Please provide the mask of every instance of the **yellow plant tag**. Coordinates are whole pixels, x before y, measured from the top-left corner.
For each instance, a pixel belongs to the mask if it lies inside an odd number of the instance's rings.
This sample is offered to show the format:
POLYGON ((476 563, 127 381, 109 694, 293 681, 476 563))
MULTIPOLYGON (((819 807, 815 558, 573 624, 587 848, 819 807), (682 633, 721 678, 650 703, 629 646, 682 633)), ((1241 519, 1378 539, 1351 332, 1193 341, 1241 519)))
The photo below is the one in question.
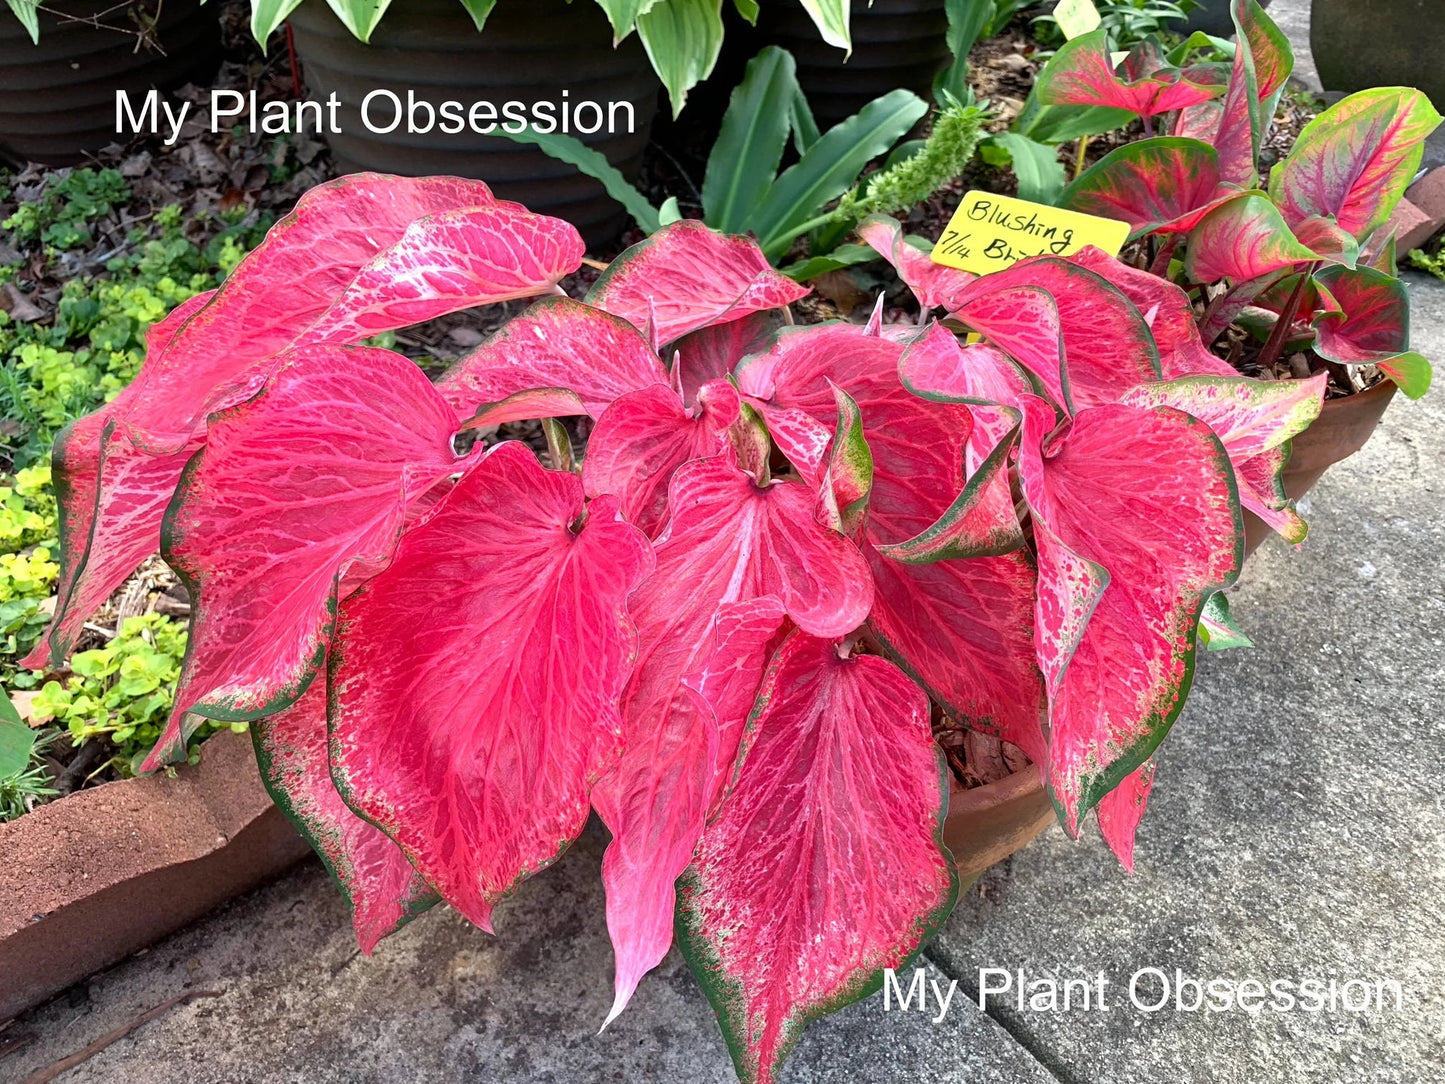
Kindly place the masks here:
POLYGON ((982 275, 1004 270, 1024 258, 1041 255, 1070 256, 1090 244, 1117 256, 1131 232, 1127 223, 980 191, 967 192, 931 253, 933 262, 982 275))
POLYGON ((1099 28, 1102 22, 1101 16, 1091 0, 1060 0, 1052 14, 1060 29, 1069 40, 1099 28))

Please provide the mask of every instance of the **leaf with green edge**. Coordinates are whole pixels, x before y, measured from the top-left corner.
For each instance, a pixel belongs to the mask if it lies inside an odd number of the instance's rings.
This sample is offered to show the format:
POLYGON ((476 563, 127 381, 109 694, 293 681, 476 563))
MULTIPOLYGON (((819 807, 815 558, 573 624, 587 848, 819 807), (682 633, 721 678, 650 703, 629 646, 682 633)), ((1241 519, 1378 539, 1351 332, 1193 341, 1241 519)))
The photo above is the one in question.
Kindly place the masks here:
POLYGON ((1200 637, 1207 650, 1214 651, 1253 647, 1253 642, 1238 626, 1232 615, 1227 595, 1223 592, 1216 592, 1206 603, 1200 617, 1200 637))
POLYGON ((819 490, 816 516, 821 523, 846 536, 852 536, 861 525, 867 510, 873 479, 874 467, 872 455, 864 433, 861 412, 855 400, 845 391, 830 382, 838 407, 838 417, 819 490))
POLYGON ((1316 260, 1318 255, 1298 241, 1272 200, 1261 192, 1251 192, 1237 195, 1210 211, 1200 222, 1190 237, 1185 259, 1185 272, 1191 282, 1211 283, 1221 280, 1242 283, 1316 260))
POLYGON ((299 5, 302 0, 252 0, 251 20, 250 25, 253 36, 264 52, 270 36, 289 16, 299 5))
POLYGON ((748 62, 743 80, 733 90, 718 135, 709 154, 701 197, 707 224, 726 233, 743 233, 751 227, 751 216, 774 181, 791 128, 789 106, 799 92, 793 56, 777 46, 767 46, 748 62))
POLYGON ((1334 220, 1326 216, 1314 216, 1295 225, 1293 232, 1300 243, 1327 262, 1353 268, 1358 262, 1360 244, 1353 235, 1340 228, 1334 220))
POLYGON ((1006 131, 989 137, 989 142, 1007 152, 1017 181, 1019 198, 1032 202, 1053 205, 1065 188, 1067 177, 1055 146, 1047 145, 1013 131, 1006 131))
POLYGON ((484 30, 486 21, 495 5, 497 0, 460 0, 464 8, 472 18, 476 29, 480 32, 484 30))
POLYGON ((915 296, 924 311, 939 307, 951 311, 957 308, 963 291, 978 276, 936 263, 930 257, 931 245, 919 238, 919 245, 904 234, 901 224, 890 215, 872 215, 858 225, 856 232, 872 250, 881 255, 893 266, 899 277, 915 296))
POLYGON ((775 332, 785 324, 780 310, 760 310, 740 319, 701 328, 673 342, 668 348, 674 369, 672 374, 674 385, 680 387, 684 401, 689 406, 694 405, 699 390, 710 381, 728 378, 744 357, 767 349, 775 332))
POLYGON ((830 45, 841 48, 851 53, 852 49, 850 23, 851 0, 799 0, 819 31, 824 41, 830 45))
POLYGON ((661 226, 658 209, 599 152, 575 137, 561 133, 540 133, 529 127, 515 133, 501 126, 496 133, 517 142, 533 145, 552 158, 574 166, 588 176, 601 183, 609 196, 622 205, 644 233, 655 234, 661 226))
POLYGON ((370 36, 388 8, 392 0, 327 0, 328 5, 352 34, 363 43, 369 43, 370 36))
POLYGON ((751 26, 755 26, 760 9, 757 0, 734 0, 734 6, 741 17, 751 26))
POLYGON ((287 707, 303 693, 322 664, 333 627, 340 579, 348 572, 383 568, 394 550, 411 501, 467 464, 451 447, 456 415, 412 360, 383 350, 318 344, 286 354, 264 388, 253 399, 208 419, 206 448, 187 465, 162 527, 162 555, 188 587, 193 607, 190 635, 170 721, 144 765, 150 771, 183 750, 183 717, 190 713, 226 720, 258 719, 287 707))
POLYGON ((716 63, 723 41, 722 0, 667 0, 653 6, 638 16, 636 23, 638 32, 653 68, 667 89, 675 120, 684 108, 689 90, 710 75, 716 63))
POLYGON ((898 89, 872 101, 859 112, 831 128, 806 150, 798 161, 778 177, 759 206, 752 226, 766 255, 773 262, 785 255, 791 242, 813 224, 827 204, 849 190, 867 164, 889 150, 927 111, 927 103, 910 91, 898 89))
POLYGON ((580 832, 589 814, 589 787, 622 747, 622 724, 616 703, 637 659, 638 635, 625 603, 653 568, 653 552, 642 532, 621 520, 612 498, 585 503, 581 480, 571 473, 544 469, 526 446, 510 440, 493 448, 468 471, 425 521, 405 534, 390 566, 342 604, 329 670, 332 772, 346 802, 393 838, 425 878, 465 917, 489 931, 492 906, 525 878, 550 865, 580 832), (445 598, 444 619, 418 620, 445 598))
POLYGON ((316 680, 294 704, 279 714, 253 721, 250 728, 262 780, 279 808, 305 837, 335 879, 352 910, 353 927, 361 952, 369 956, 378 942, 441 899, 424 881, 394 841, 346 805, 331 778, 327 726, 327 682, 316 680))
POLYGON ((817 142, 821 134, 806 97, 800 87, 791 100, 789 107, 789 115, 794 147, 800 157, 817 142))
POLYGON ((827 273, 871 262, 880 258, 879 253, 867 245, 843 244, 824 255, 808 257, 779 268, 780 273, 800 283, 809 281, 827 273))
POLYGON ((1098 820, 1103 838, 1128 873, 1134 873, 1134 847, 1137 828, 1145 812, 1156 774, 1156 761, 1151 758, 1123 780, 1120 784, 1101 799, 1097 808, 1098 820))
POLYGON ((36 740, 36 734, 21 718, 6 690, 0 688, 0 782, 21 774, 28 768, 32 751, 36 740))
POLYGON ((1042 143, 1061 144, 1125 128, 1135 120, 1135 114, 1128 110, 1102 106, 1077 106, 1043 105, 1038 100, 1036 90, 1031 90, 1023 111, 1015 121, 1012 130, 1042 143))
POLYGON ((957 895, 957 872, 941 838, 949 775, 929 730, 928 698, 894 665, 876 656, 844 656, 836 644, 798 634, 784 643, 767 672, 735 787, 706 831, 679 885, 677 929, 685 955, 716 1011, 742 1081, 769 1084, 806 1024, 879 988, 885 968, 903 969, 947 916, 957 895))
POLYGON ((1181 110, 1216 97, 1221 87, 1193 82, 1176 70, 1165 70, 1132 80, 1118 76, 1111 60, 1106 30, 1100 29, 1072 39, 1060 48, 1036 76, 1035 91, 1041 105, 1101 106, 1128 110, 1146 119, 1159 114, 1181 110))
POLYGON ((1292 454, 1292 442, 1287 442, 1275 448, 1236 464, 1236 478, 1239 485, 1241 505, 1291 544, 1298 545, 1304 541, 1308 533, 1308 526, 1298 513, 1283 484, 1283 471, 1292 454))
MULTIPOLYGON (((614 32, 613 43, 614 47, 623 40, 634 30, 638 17, 656 5, 660 0, 595 0, 607 15, 614 32)), ((481 2, 495 2, 495 0, 481 0, 481 2)))
MULTIPOLYGON (((33 44, 39 44, 38 0, 7 0, 8 7, 30 36, 33 44)), ((299 0, 294 1, 299 4, 299 0)))
POLYGON ((1314 215, 1332 216, 1343 229, 1362 240, 1388 221, 1423 160, 1424 142, 1442 120, 1425 94, 1409 88, 1376 88, 1351 95, 1317 115, 1301 132, 1290 155, 1273 169, 1268 190, 1286 219, 1294 225, 1314 215))
POLYGON ((1132 240, 1154 231, 1189 232, 1218 202, 1234 193, 1220 193, 1219 161, 1215 148, 1197 140, 1169 137, 1134 141, 1112 151, 1069 184, 1058 198, 1058 206, 1089 214, 1129 222, 1132 240))
POLYGON ((1407 288, 1401 280, 1368 267, 1349 268, 1337 266, 1320 269, 1314 279, 1337 303, 1339 311, 1325 311, 1314 320, 1317 335, 1314 350, 1328 360, 1343 364, 1375 364, 1393 380, 1407 397, 1417 400, 1427 392, 1433 376, 1429 360, 1410 349, 1410 308, 1407 288))
POLYGON ((474 415, 460 426, 460 430, 467 431, 519 421, 583 416, 589 413, 586 404, 576 392, 565 388, 535 388, 516 392, 497 402, 482 405, 474 415))
POLYGON ((1215 128, 1207 138, 1219 153, 1220 171, 1223 181, 1246 188, 1255 184, 1260 148, 1274 116, 1276 104, 1293 65, 1293 53, 1288 40, 1255 0, 1231 0, 1231 15, 1239 45, 1235 51, 1229 83, 1215 128))

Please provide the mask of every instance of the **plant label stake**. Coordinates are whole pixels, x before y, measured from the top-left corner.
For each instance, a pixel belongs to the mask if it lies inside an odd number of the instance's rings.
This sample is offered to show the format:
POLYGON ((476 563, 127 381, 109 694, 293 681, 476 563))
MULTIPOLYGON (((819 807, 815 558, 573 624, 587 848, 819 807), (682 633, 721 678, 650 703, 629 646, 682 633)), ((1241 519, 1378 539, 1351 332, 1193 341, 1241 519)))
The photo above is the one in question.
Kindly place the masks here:
POLYGON ((965 195, 931 253, 933 262, 981 275, 1006 270, 1022 259, 1037 256, 1070 256, 1091 245, 1116 256, 1129 236, 1128 223, 982 191, 971 191, 965 195))

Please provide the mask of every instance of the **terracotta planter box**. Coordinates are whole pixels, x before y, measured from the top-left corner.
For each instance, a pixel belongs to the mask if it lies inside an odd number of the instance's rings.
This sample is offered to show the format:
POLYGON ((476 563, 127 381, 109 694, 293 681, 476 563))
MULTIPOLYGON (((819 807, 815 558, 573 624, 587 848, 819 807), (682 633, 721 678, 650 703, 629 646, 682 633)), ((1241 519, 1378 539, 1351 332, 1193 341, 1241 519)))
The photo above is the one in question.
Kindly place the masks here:
POLYGON ((1033 840, 1056 819, 1055 811, 1042 783, 1037 766, 1030 765, 1006 778, 977 788, 965 789, 954 783, 950 792, 949 811, 944 826, 944 839, 958 867, 961 887, 970 885, 989 867, 1005 859, 1033 840))
POLYGON ((120 781, 72 794, 0 827, 0 1021, 10 1017, 190 923, 223 902, 283 872, 311 850, 272 802, 261 782, 248 735, 224 732, 207 741, 200 765, 181 768, 174 779, 161 775, 120 781))

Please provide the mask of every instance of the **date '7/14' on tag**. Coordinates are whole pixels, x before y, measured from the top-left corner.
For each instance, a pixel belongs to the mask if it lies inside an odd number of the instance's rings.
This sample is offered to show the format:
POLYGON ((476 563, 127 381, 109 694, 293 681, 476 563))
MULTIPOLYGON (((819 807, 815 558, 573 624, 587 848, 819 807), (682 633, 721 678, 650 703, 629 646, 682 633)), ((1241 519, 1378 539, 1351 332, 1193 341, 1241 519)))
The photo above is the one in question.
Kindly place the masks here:
POLYGON ((1068 256, 1091 244, 1117 257, 1131 230, 1127 223, 986 192, 970 191, 965 195, 930 255, 934 262, 981 275, 1004 270, 1020 260, 1039 255, 1068 256))

